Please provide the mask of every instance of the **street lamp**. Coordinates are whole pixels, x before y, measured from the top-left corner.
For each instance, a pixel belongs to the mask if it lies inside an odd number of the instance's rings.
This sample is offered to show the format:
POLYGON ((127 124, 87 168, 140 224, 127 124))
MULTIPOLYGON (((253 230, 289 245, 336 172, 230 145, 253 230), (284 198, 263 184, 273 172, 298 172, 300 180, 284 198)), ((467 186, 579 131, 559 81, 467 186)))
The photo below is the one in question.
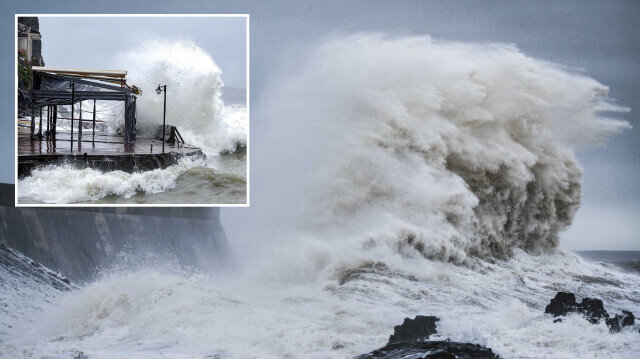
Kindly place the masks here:
POLYGON ((162 138, 162 153, 166 152, 165 151, 165 133, 166 127, 165 123, 166 117, 166 85, 160 86, 162 85, 159 85, 156 90, 156 92, 159 96, 164 90, 164 104, 163 117, 162 138))

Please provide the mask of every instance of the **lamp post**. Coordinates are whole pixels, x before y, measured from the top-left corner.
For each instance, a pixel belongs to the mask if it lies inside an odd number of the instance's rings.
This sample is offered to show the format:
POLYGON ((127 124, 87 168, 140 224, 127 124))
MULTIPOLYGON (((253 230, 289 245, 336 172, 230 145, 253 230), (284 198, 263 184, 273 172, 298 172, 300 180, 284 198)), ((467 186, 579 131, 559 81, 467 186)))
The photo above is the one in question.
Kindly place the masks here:
POLYGON ((164 102, 163 117, 162 138, 162 153, 166 152, 165 151, 165 133, 166 127, 165 123, 166 117, 166 85, 161 86, 160 84, 156 90, 156 92, 159 96, 160 93, 164 92, 164 102))

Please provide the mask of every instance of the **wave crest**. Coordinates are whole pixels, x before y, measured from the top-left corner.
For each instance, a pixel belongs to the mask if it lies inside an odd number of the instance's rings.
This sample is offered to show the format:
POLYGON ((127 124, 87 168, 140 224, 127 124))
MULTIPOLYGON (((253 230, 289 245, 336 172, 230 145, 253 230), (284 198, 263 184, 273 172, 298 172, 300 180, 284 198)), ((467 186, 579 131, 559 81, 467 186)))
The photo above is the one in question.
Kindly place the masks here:
MULTIPOLYGON (((226 107, 221 97, 223 85, 222 72, 208 53, 191 41, 148 40, 138 47, 118 56, 121 67, 129 69, 128 78, 131 83, 140 87, 144 92, 138 98, 138 129, 144 136, 155 136, 158 128, 161 124, 163 113, 163 96, 155 94, 155 88, 159 85, 167 85, 167 124, 175 125, 181 132, 188 143, 202 148, 206 155, 216 155, 221 152, 233 152, 238 147, 245 147, 247 140, 248 115, 245 107, 226 107)), ((123 126, 122 118, 118 125, 123 126)))
POLYGON ((308 104, 327 103, 318 116, 332 141, 330 153, 320 165, 315 186, 314 208, 307 223, 316 230, 337 226, 366 240, 386 238, 383 242, 405 254, 413 251, 427 257, 462 263, 469 254, 487 258, 511 256, 514 247, 533 252, 547 251, 557 246, 559 232, 570 224, 580 204, 582 172, 571 147, 584 144, 601 144, 610 136, 631 127, 626 122, 604 117, 603 113, 627 110, 607 102, 607 87, 590 78, 527 56, 511 45, 458 43, 434 41, 427 37, 390 37, 363 34, 328 41, 313 52, 302 73, 286 86, 297 101, 308 104), (315 84, 313 89, 300 90, 302 84, 315 84))

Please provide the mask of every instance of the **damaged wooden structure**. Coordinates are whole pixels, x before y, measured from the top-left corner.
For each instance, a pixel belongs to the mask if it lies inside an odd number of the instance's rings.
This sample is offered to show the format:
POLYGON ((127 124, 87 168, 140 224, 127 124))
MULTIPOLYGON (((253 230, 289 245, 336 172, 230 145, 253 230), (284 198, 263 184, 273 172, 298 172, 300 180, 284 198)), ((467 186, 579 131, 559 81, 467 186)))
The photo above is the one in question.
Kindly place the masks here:
POLYGON ((71 129, 70 146, 73 147, 74 136, 75 104, 80 103, 77 133, 77 140, 81 142, 83 133, 82 102, 86 100, 93 100, 92 127, 95 138, 96 100, 117 101, 124 102, 125 131, 124 142, 128 143, 136 141, 136 95, 140 93, 139 89, 135 86, 129 87, 126 82, 126 71, 74 69, 33 67, 33 89, 31 93, 31 139, 43 139, 42 114, 43 107, 47 107, 47 135, 55 138, 58 112, 58 106, 67 105, 71 107, 71 129), (40 113, 38 133, 35 133, 35 119, 37 109, 40 113))
POLYGON ((127 172, 143 171, 166 167, 176 163, 182 156, 202 155, 200 149, 186 145, 174 126, 168 126, 168 138, 138 138, 137 133, 136 97, 142 93, 136 86, 128 85, 126 81, 127 71, 75 69, 40 67, 33 66, 33 87, 29 93, 30 109, 30 123, 17 125, 28 128, 29 133, 18 134, 18 174, 20 178, 29 175, 34 168, 44 165, 69 164, 79 168, 93 168, 105 171, 120 170, 127 172), (115 134, 97 130, 95 122, 101 122, 96 115, 96 101, 114 101, 123 103, 124 125, 123 133, 115 134), (60 120, 68 120, 70 125, 69 129, 59 130, 58 125, 60 120), (83 110, 83 101, 92 103, 92 107, 83 110), (68 113, 62 117, 63 108, 68 113), (166 142, 167 150, 161 150, 166 142))

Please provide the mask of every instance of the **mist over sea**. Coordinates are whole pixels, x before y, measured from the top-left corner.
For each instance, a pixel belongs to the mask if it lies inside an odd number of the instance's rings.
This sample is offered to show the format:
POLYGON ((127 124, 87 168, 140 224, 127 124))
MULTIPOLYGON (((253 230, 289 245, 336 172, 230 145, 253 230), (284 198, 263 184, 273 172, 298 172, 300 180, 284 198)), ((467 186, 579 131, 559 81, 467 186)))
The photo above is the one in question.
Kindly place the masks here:
POLYGON ((591 251, 577 251, 576 253, 587 260, 605 265, 616 267, 628 272, 633 273, 640 274, 640 251, 613 251, 593 250, 591 251))

